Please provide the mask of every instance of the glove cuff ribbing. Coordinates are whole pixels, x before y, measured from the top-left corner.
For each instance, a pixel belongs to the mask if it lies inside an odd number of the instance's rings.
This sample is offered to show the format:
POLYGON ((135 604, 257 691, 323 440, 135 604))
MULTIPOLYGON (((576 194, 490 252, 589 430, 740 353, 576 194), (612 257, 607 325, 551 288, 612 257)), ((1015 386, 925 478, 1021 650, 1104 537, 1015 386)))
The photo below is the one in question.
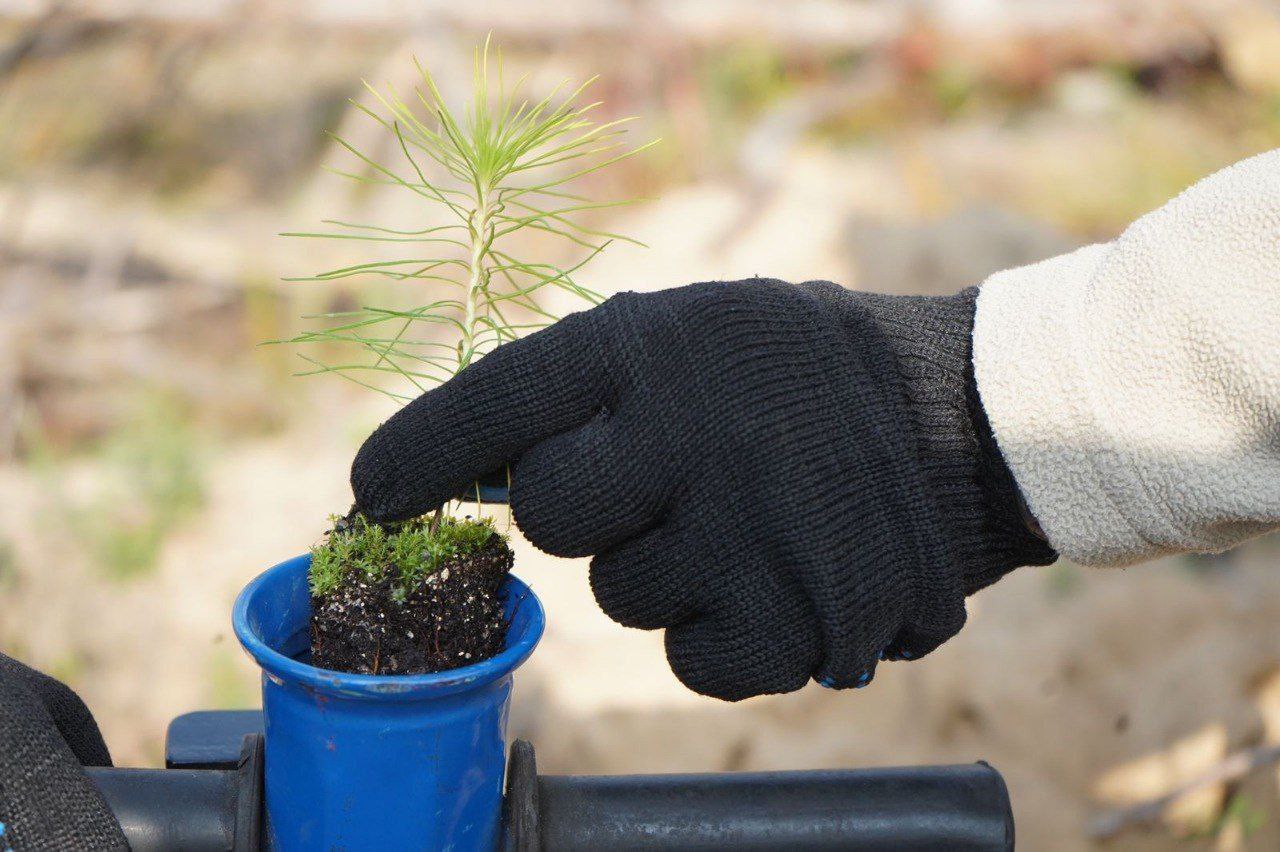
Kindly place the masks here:
POLYGON ((970 288, 950 297, 913 297, 855 294, 872 316, 897 358, 902 387, 913 422, 921 466, 959 564, 966 596, 988 586, 1018 566, 1049 564, 1058 557, 1055 551, 1026 527, 1016 483, 998 450, 977 391, 972 367, 972 331, 977 288, 970 288))

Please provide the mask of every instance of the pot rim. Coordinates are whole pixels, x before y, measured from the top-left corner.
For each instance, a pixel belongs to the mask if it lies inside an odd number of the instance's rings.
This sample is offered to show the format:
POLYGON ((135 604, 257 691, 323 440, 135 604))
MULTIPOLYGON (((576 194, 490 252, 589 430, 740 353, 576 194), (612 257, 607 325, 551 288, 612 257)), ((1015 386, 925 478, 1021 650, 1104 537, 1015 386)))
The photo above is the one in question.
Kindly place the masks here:
POLYGON ((511 573, 503 583, 506 594, 517 598, 509 610, 512 615, 512 629, 516 628, 515 613, 523 613, 518 635, 508 635, 506 647, 492 658, 444 672, 412 675, 374 675, 339 672, 321 668, 299 661, 276 650, 261 638, 250 614, 252 601, 274 583, 294 582, 293 574, 302 573, 304 583, 311 555, 305 554, 277 564, 259 575, 242 589, 235 601, 232 614, 233 629, 242 646, 268 676, 280 682, 307 687, 323 693, 359 700, 411 701, 435 698, 476 689, 509 675, 529 657, 545 629, 545 613, 540 601, 529 586, 511 573))

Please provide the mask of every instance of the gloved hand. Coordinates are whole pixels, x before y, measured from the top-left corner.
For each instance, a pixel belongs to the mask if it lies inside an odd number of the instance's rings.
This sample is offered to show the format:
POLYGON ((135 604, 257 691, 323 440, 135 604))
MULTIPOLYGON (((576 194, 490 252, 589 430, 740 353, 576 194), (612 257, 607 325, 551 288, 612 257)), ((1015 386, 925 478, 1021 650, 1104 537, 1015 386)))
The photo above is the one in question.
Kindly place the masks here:
POLYGON ((129 849, 117 820, 81 766, 111 766, 111 760, 94 719, 79 697, 65 685, 0 653, 0 822, 5 826, 0 836, 0 849, 99 850, 129 849))
POLYGON ((734 283, 705 283, 648 294, 626 293, 497 350, 397 413, 368 439, 353 463, 352 482, 359 508, 378 521, 402 519, 432 510, 479 476, 512 463, 511 503, 516 521, 532 543, 555 556, 592 555, 591 586, 603 611, 625 626, 665 630, 667 657, 676 676, 696 692, 731 700, 798 689, 811 677, 830 687, 862 686, 871 680, 878 659, 920 658, 956 633, 965 621, 964 597, 1019 565, 1053 561, 1053 551, 1029 532, 1020 515, 1016 486, 995 447, 971 381, 970 342, 975 290, 950 298, 892 297, 846 291, 834 284, 755 279, 734 283))

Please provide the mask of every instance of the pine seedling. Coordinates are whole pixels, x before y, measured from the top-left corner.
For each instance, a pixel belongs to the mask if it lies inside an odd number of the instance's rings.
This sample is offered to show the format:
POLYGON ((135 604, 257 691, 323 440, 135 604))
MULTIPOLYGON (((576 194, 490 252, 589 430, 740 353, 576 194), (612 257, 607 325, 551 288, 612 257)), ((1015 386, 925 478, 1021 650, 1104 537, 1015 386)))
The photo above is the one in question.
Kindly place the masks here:
POLYGON ((383 164, 338 136, 335 141, 356 159, 362 171, 340 173, 354 181, 398 187, 420 199, 426 220, 439 223, 420 228, 326 220, 332 231, 288 233, 298 238, 360 241, 411 256, 384 256, 290 280, 312 282, 357 278, 422 284, 423 302, 411 308, 366 305, 354 311, 319 315, 324 325, 291 338, 310 366, 299 375, 334 373, 404 403, 464 368, 492 348, 557 319, 540 297, 549 287, 567 292, 586 306, 600 302, 603 296, 578 282, 578 273, 614 241, 633 239, 591 227, 582 220, 591 211, 628 204, 631 200, 593 201, 574 189, 585 177, 635 155, 653 143, 629 148, 624 141, 627 118, 601 122, 592 119, 600 102, 583 102, 592 80, 570 91, 563 86, 535 103, 520 96, 523 80, 507 87, 500 53, 492 63, 488 41, 476 52, 473 99, 460 113, 449 105, 427 69, 418 64, 421 82, 410 102, 366 84, 375 106, 354 105, 393 137, 399 159, 383 164), (554 243, 571 246, 581 256, 568 266, 516 253, 516 236, 524 246, 536 234, 549 255, 555 256, 554 243), (329 364, 310 352, 314 344, 336 344, 356 357, 329 364))
MULTIPOLYGON (((338 173, 362 184, 398 188, 420 202, 423 218, 417 223, 370 223, 324 220, 329 230, 286 234, 301 239, 357 241, 379 250, 369 260, 287 280, 302 282, 336 282, 354 279, 392 285, 395 290, 416 285, 417 305, 406 308, 377 304, 308 318, 321 324, 290 339, 309 366, 298 375, 334 374, 405 403, 468 366, 493 348, 558 319, 543 297, 556 289, 588 307, 603 297, 577 280, 582 269, 615 241, 636 242, 625 236, 593 228, 584 220, 594 211, 631 202, 591 200, 579 189, 585 178, 633 156, 654 143, 631 147, 624 142, 627 119, 595 121, 599 103, 586 100, 592 80, 574 88, 563 85, 538 101, 522 96, 523 79, 508 87, 500 54, 486 42, 475 54, 473 94, 462 109, 452 108, 427 69, 418 63, 420 83, 407 101, 391 90, 365 85, 372 104, 352 103, 388 133, 397 156, 385 163, 337 135, 334 141, 354 158, 356 170, 338 173), (567 264, 553 262, 567 246, 578 258, 567 264), (345 354, 337 362, 321 357, 336 348, 345 354)), ((402 601, 413 586, 457 556, 478 551, 496 534, 489 520, 453 519, 443 509, 428 520, 408 523, 379 538, 378 527, 358 517, 338 525, 313 552, 311 586, 317 598, 337 589, 350 569, 378 579, 394 566, 399 573, 395 594, 402 601)))

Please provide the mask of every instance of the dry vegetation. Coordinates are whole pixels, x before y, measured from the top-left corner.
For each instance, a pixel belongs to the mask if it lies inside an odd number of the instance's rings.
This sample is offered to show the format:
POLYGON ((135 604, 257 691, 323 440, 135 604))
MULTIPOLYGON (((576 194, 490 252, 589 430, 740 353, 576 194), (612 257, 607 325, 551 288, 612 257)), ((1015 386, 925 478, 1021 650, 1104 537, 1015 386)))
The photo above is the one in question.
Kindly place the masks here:
MULTIPOLYGON (((598 213, 598 222, 652 245, 611 249, 583 280, 601 293, 761 272, 904 292, 952 290, 997 269, 1105 236, 1213 168, 1280 143, 1280 16, 1252 2, 990 4, 998 19, 969 20, 952 4, 799 2, 612 3, 595 0, 531 15, 517 2, 491 20, 463 4, 430 4, 408 25, 375 2, 312 18, 269 4, 211 4, 199 18, 171 18, 160 2, 87 18, 67 3, 46 14, 10 9, 0 28, 0 647, 73 682, 99 714, 114 752, 126 762, 156 762, 166 719, 183 710, 254 702, 254 673, 229 637, 228 606, 240 584, 267 565, 311 546, 331 511, 349 502, 344 475, 357 442, 391 407, 356 390, 293 380, 289 352, 252 344, 297 333, 296 315, 358 306, 367 293, 352 286, 282 284, 284 274, 346 263, 343 247, 278 239, 274 234, 323 217, 415 222, 413 204, 375 186, 353 189, 320 168, 341 163, 323 133, 334 128, 363 145, 348 99, 361 81, 403 84, 414 53, 428 58, 444 90, 469 82, 471 47, 490 27, 535 89, 601 72, 599 97, 616 113, 642 116, 638 134, 665 142, 607 178, 599 194, 656 197, 642 208, 598 213)), ((1175 790, 1238 751, 1280 743, 1280 583, 1275 545, 1263 541, 1226 560, 1175 560, 1109 575, 1065 566, 1021 573, 979 596, 964 634, 927 662, 890 666, 869 690, 837 696, 819 689, 728 708, 683 692, 663 666, 658 637, 613 627, 591 605, 584 570, 539 556, 517 540, 517 570, 546 597, 553 625, 521 684, 515 726, 534 737, 548 770, 615 771, 863 765, 988 758, 1006 773, 1027 848, 1086 848, 1091 816, 1175 790)), ((1280 801, 1274 769, 1260 769, 1181 797, 1156 825, 1124 829, 1113 848, 1275 848, 1280 842, 1280 801)))

